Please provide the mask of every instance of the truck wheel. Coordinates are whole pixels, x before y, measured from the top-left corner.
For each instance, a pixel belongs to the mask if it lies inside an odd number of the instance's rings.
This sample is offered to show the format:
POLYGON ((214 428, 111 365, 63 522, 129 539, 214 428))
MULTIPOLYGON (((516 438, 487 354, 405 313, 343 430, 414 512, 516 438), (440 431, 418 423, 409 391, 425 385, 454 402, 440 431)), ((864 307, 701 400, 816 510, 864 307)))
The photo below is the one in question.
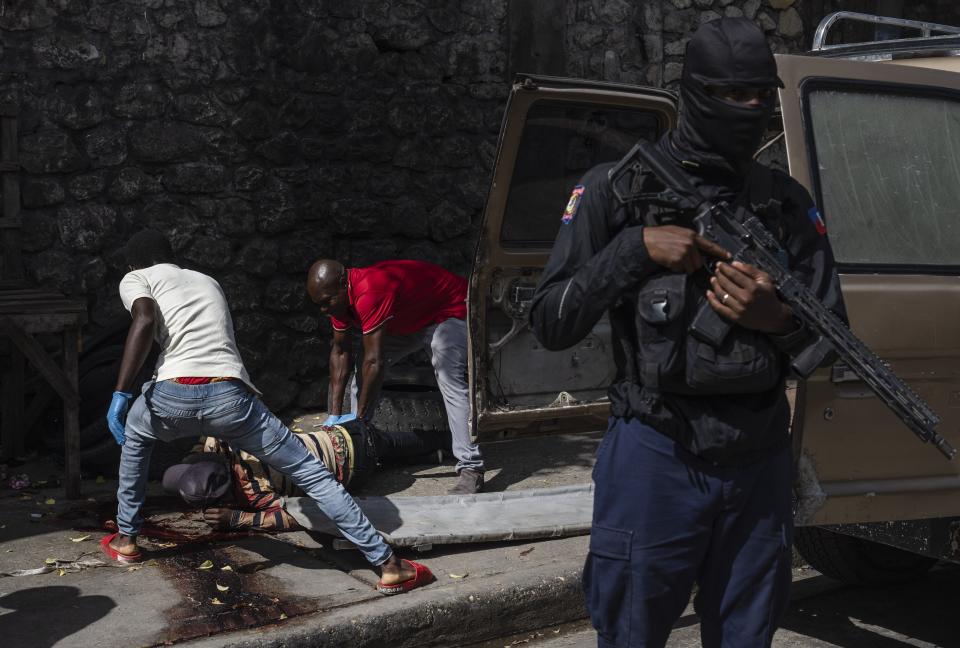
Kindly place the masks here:
POLYGON ((795 547, 809 565, 824 575, 850 585, 873 587, 895 584, 917 579, 923 576, 937 563, 936 559, 878 543, 816 527, 797 527, 795 531, 795 547))
POLYGON ((420 430, 445 434, 449 438, 449 427, 445 407, 439 391, 405 391, 383 389, 377 409, 371 420, 372 425, 383 431, 413 431, 420 430))

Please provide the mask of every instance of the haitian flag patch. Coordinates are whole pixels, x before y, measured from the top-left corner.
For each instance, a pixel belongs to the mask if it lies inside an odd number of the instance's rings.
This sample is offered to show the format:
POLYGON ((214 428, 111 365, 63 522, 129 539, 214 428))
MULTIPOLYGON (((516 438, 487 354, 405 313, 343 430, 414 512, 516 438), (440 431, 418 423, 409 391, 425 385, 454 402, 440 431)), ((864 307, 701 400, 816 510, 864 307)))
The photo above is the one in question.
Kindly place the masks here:
POLYGON ((585 189, 583 185, 576 185, 568 201, 561 220, 562 224, 567 224, 572 221, 577 211, 583 194, 585 189))
POLYGON ((828 232, 824 221, 819 211, 816 207, 811 207, 807 213, 808 217, 814 225, 816 230, 820 235, 824 235, 828 232))

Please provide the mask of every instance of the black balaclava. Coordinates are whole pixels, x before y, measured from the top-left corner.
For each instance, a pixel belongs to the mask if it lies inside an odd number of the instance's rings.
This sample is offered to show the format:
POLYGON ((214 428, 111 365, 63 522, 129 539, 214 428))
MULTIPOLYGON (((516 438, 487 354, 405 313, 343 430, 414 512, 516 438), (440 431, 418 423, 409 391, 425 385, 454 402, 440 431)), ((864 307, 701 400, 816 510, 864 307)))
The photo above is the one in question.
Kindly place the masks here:
POLYGON ((708 94, 705 86, 783 87, 777 75, 775 60, 762 32, 754 23, 744 18, 723 18, 703 24, 688 42, 680 87, 681 109, 679 124, 669 138, 680 160, 734 174, 742 178, 761 142, 763 134, 774 108, 773 97, 758 107, 748 107, 708 94))

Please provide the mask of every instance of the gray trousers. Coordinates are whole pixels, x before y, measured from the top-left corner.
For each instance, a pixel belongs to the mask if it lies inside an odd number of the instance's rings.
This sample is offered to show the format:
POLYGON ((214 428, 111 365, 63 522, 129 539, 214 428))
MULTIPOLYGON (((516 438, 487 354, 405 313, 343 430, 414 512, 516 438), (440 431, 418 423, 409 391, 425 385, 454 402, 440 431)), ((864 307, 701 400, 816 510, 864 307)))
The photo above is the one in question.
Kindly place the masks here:
MULTIPOLYGON (((468 426, 470 407, 466 375, 467 369, 467 329, 465 320, 450 318, 438 324, 429 326, 415 333, 402 336, 384 336, 383 353, 386 372, 397 362, 421 349, 426 350, 431 359, 438 385, 443 398, 452 437, 452 451, 457 460, 457 473, 466 468, 483 471, 484 465, 478 445, 470 440, 468 426)), ((357 411, 358 372, 354 371, 350 389, 351 411, 357 411)), ((374 412, 381 394, 377 393, 368 403, 369 412, 374 412)), ((362 355, 357 365, 362 364, 362 355)))

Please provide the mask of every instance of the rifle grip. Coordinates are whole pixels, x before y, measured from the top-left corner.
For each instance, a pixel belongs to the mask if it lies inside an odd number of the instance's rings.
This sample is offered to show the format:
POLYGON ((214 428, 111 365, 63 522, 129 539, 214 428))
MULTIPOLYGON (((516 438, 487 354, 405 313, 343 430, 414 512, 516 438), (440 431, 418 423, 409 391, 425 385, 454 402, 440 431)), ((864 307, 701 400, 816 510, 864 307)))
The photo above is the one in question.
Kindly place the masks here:
POLYGON ((709 302, 705 302, 701 306, 687 330, 695 338, 715 348, 719 348, 729 332, 732 326, 730 322, 724 319, 710 306, 709 302))
POLYGON ((834 352, 832 344, 821 336, 816 342, 808 346, 795 356, 791 363, 791 367, 798 376, 805 379, 818 368, 828 363, 834 352))

